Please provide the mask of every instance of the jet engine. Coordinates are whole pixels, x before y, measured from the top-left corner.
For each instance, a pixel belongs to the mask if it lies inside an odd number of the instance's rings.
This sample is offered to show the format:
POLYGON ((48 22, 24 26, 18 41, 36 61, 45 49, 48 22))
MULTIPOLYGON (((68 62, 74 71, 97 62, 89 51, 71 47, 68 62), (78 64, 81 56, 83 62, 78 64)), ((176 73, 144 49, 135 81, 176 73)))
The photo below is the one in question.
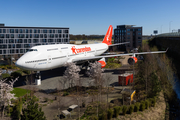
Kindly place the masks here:
POLYGON ((134 65, 132 64, 137 63, 138 59, 135 57, 131 57, 128 59, 128 63, 131 65, 134 65))
POLYGON ((101 68, 104 68, 106 65, 105 58, 103 58, 98 61, 101 65, 101 68))

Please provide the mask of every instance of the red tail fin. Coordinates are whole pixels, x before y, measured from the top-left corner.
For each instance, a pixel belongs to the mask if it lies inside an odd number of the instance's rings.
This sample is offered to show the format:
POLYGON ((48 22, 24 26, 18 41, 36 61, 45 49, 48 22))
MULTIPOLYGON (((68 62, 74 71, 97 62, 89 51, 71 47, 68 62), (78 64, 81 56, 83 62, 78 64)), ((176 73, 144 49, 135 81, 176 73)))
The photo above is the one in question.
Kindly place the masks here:
POLYGON ((102 43, 106 43, 107 45, 111 45, 112 43, 111 44, 112 38, 112 33, 113 29, 112 25, 110 25, 106 34, 102 42, 102 43))

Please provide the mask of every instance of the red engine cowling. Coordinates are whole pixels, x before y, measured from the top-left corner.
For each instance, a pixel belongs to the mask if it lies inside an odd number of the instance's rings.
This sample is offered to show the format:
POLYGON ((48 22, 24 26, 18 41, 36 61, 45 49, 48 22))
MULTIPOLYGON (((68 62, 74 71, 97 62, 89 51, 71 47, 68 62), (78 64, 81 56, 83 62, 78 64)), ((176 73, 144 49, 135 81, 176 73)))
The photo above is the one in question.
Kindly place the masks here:
POLYGON ((104 61, 97 61, 101 64, 101 68, 104 68, 106 66, 106 62, 104 61))
POLYGON ((106 65, 105 58, 103 58, 98 61, 101 65, 101 68, 104 68, 106 65))
POLYGON ((138 59, 135 57, 131 57, 128 59, 128 63, 131 65, 134 65, 132 64, 137 63, 138 59))

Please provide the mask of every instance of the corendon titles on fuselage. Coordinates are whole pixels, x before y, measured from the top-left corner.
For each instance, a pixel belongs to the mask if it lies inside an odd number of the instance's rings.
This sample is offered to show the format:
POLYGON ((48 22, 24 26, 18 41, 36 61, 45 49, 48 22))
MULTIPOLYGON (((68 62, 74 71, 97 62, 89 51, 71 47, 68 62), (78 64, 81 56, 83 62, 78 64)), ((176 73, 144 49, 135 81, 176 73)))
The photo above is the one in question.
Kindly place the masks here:
POLYGON ((75 48, 75 45, 74 47, 73 45, 71 49, 73 54, 77 54, 78 53, 91 51, 91 48, 90 47, 86 47, 86 46, 83 48, 75 48))

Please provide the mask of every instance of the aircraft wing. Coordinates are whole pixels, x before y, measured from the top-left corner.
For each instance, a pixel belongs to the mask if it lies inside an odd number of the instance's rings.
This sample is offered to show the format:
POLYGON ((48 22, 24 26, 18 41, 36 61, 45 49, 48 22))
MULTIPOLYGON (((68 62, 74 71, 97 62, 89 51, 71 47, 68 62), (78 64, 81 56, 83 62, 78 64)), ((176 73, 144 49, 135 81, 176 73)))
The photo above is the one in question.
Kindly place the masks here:
POLYGON ((72 62, 84 61, 87 60, 85 61, 92 60, 97 60, 103 58, 114 57, 121 56, 130 55, 143 54, 147 54, 160 53, 166 53, 168 49, 165 51, 159 51, 147 52, 133 53, 123 54, 109 55, 103 56, 99 56, 85 57, 81 57, 72 59, 72 62))
POLYGON ((122 42, 124 43, 119 43, 108 45, 110 46, 114 46, 118 45, 127 44, 131 42, 122 42))

